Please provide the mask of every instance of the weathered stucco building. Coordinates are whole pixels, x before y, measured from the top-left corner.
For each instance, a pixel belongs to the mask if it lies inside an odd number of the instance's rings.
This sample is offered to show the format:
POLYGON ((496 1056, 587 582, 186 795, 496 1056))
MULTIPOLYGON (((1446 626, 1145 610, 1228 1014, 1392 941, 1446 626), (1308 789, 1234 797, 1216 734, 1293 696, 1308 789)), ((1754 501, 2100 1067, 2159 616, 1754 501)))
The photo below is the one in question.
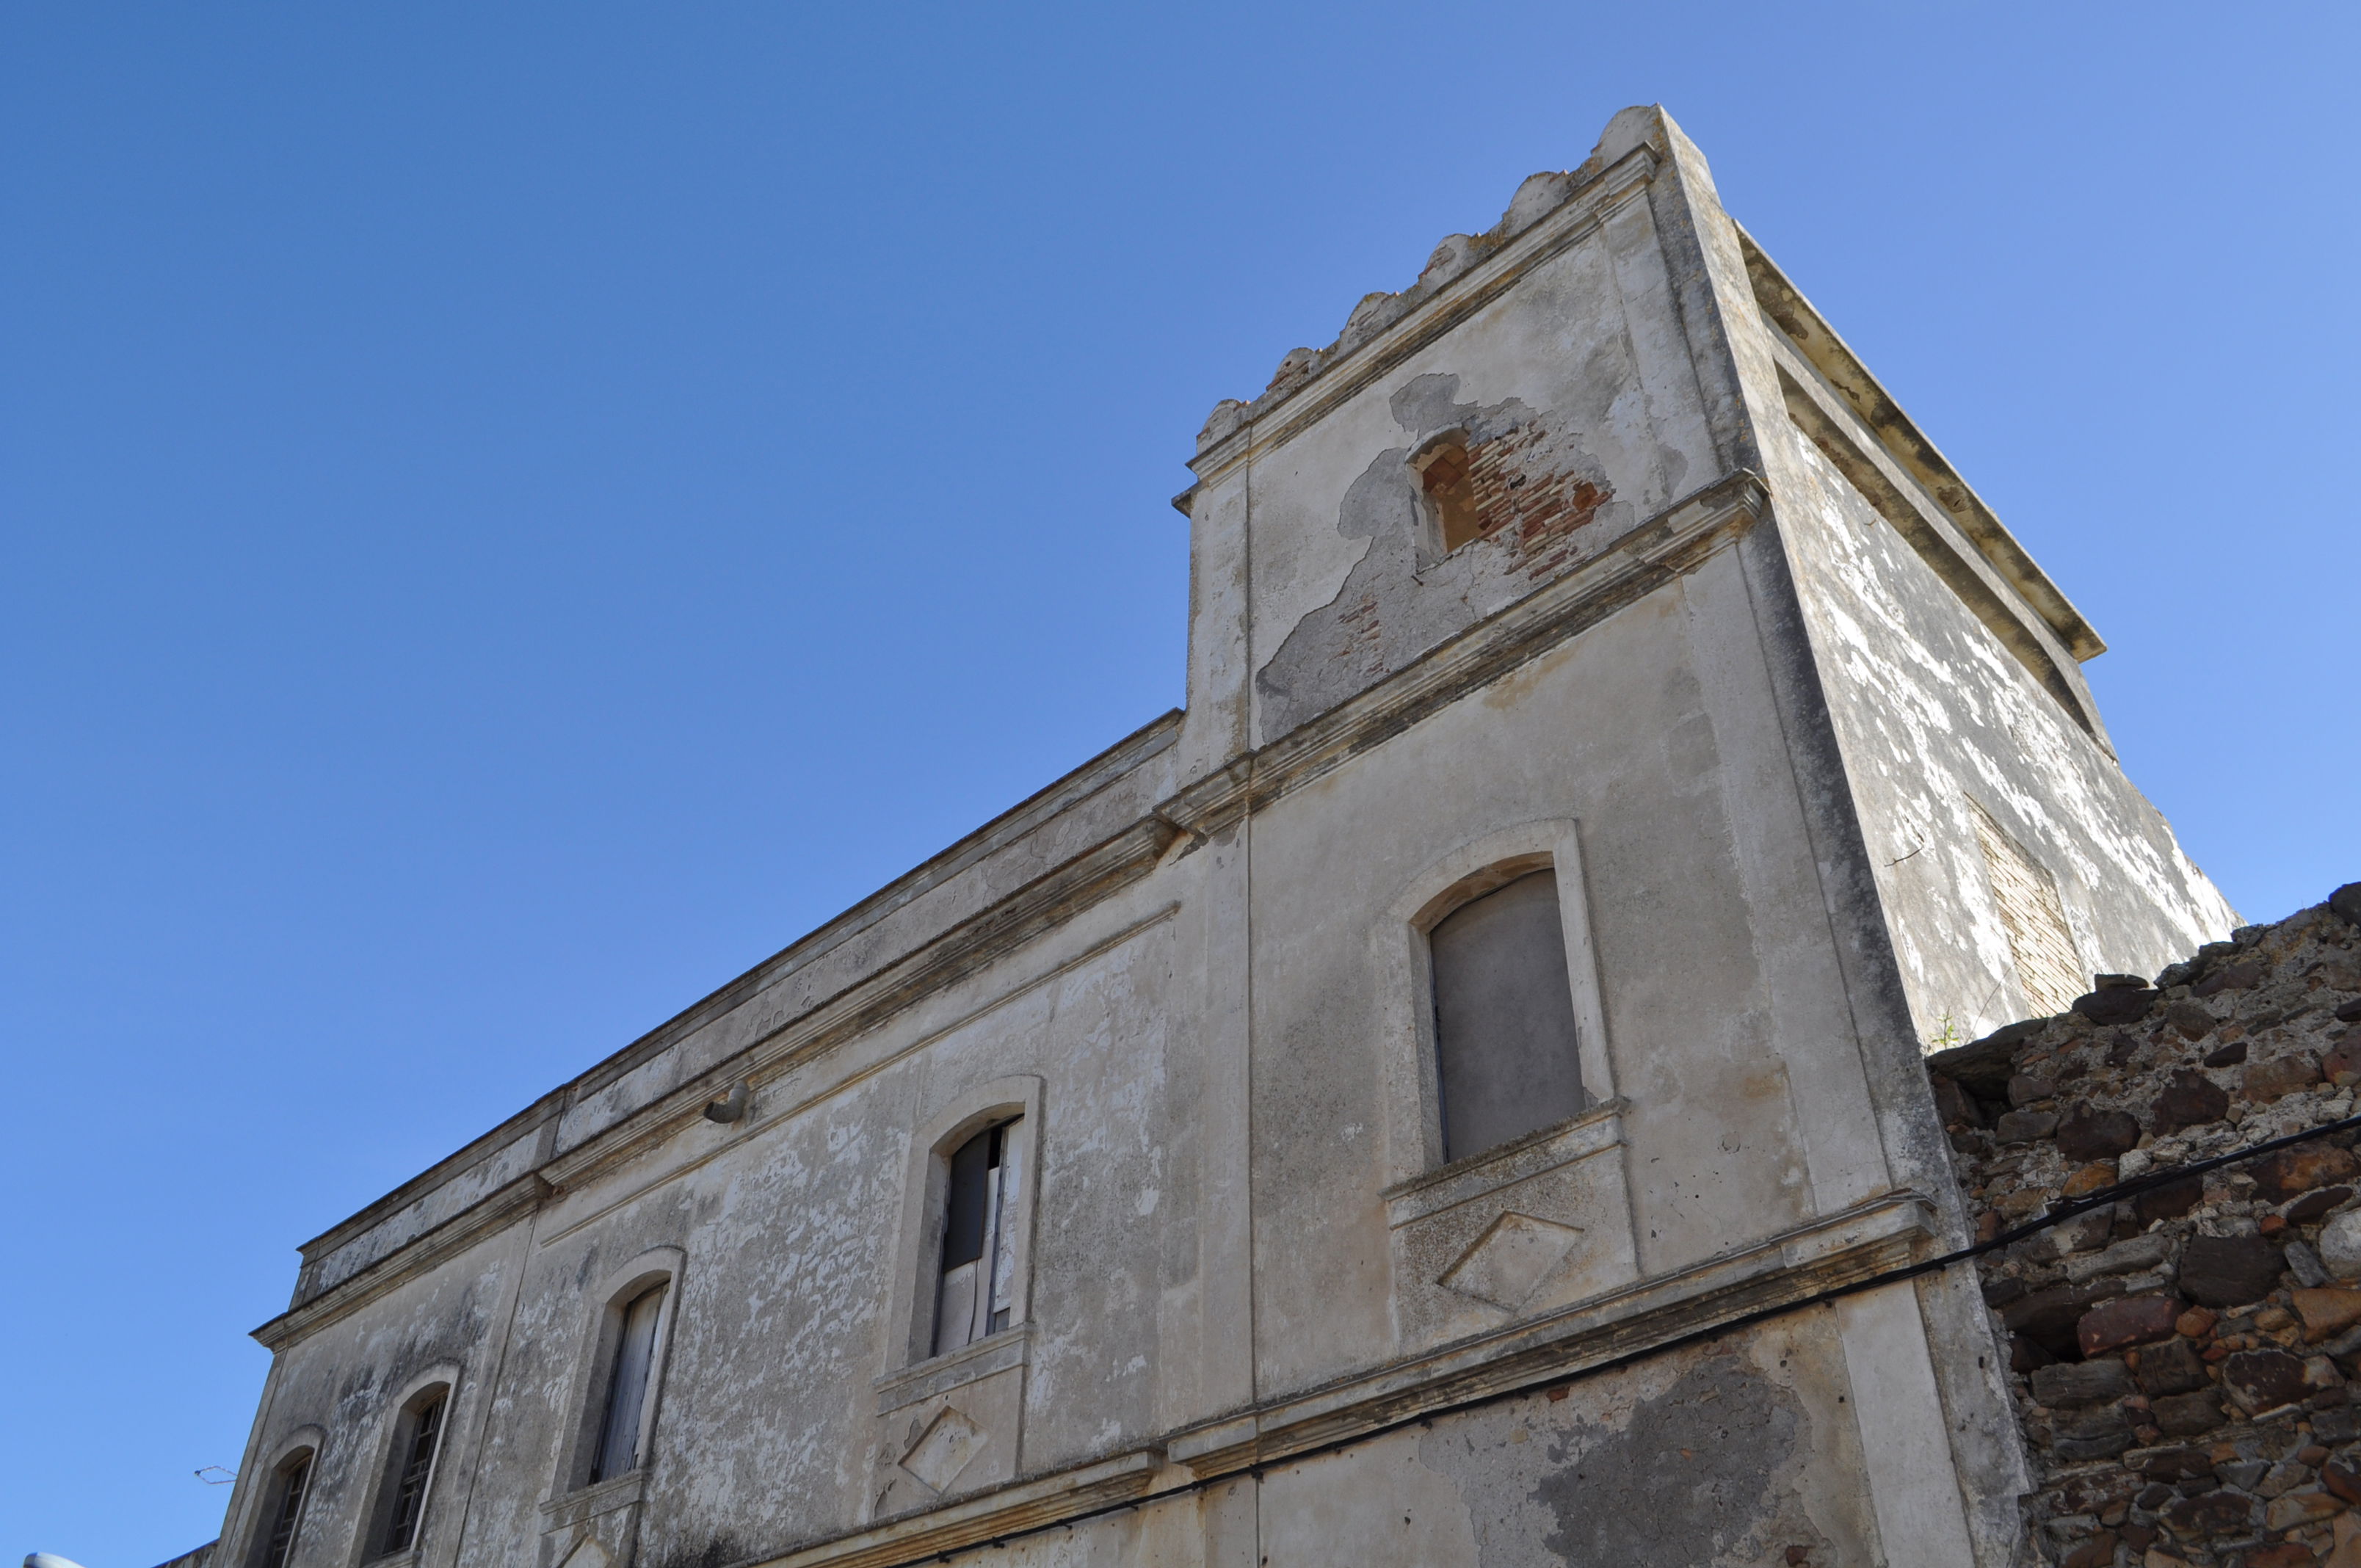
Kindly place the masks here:
POLYGON ((2079 668, 2102 644, 2080 615, 1719 203, 1699 153, 1659 110, 1631 109, 1576 170, 1533 176, 1490 232, 1448 238, 1408 291, 1364 299, 1332 345, 1289 354, 1261 397, 1216 408, 1195 452, 1187 709, 1161 718, 305 1246, 291 1308, 257 1332, 275 1356, 214 1568, 873 1568, 925 1561, 1185 1565, 2000 1564, 2022 1552, 2026 1464, 1972 1269, 1935 1273, 1698 1341, 1697 1331, 1955 1245, 1966 1234, 1922 1047, 2063 1004, 2098 970, 2147 972, 2229 930, 2232 914, 2119 770, 2079 668))

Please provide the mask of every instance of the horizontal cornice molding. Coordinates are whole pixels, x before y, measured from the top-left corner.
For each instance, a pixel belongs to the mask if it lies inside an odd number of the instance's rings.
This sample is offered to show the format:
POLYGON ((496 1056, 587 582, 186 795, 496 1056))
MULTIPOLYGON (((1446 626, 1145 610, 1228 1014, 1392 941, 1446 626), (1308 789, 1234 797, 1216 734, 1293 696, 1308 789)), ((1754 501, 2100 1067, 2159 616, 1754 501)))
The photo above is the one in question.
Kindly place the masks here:
POLYGON ((1980 553, 2046 622, 2076 661, 2086 661, 2106 651, 2104 641, 1986 504, 1751 236, 1735 223, 1756 303, 1775 328, 1845 400, 1874 437, 1952 519, 1980 553))
POLYGON ((1180 835, 1172 825, 1152 815, 1143 817, 865 978, 550 1160, 539 1170, 555 1188, 572 1187, 633 1157, 700 1117, 704 1107, 734 1078, 772 1078, 878 1025, 917 1001, 964 978, 1142 878, 1180 835))
POLYGON ((497 1190, 467 1208, 252 1331, 250 1335, 275 1354, 332 1322, 335 1321, 461 1253, 533 1211, 553 1190, 538 1174, 529 1174, 497 1190))
POLYGON ((720 1060, 443 1223, 410 1240, 253 1332, 274 1352, 357 1309, 407 1280, 417 1277, 541 1201, 621 1165, 700 1120, 704 1108, 736 1080, 774 1078, 873 1028, 928 995, 956 982, 1143 878, 1180 833, 1159 816, 1138 820, 755 1042, 720 1060))
POLYGON ((1181 714, 1174 709, 1149 722, 1103 752, 717 991, 411 1179, 301 1245, 307 1267, 539 1130, 546 1143, 549 1127, 591 1094, 688 1037, 702 1026, 743 1006, 892 913, 941 885, 1114 784, 1173 745, 1181 714))
POLYGON ((1759 476, 1742 469, 1682 499, 1636 527, 1603 554, 1441 645, 1397 673, 1255 751, 1235 758, 1158 806, 1158 813, 1197 839, 1272 803, 1688 572, 1752 527, 1765 512, 1769 493, 1759 476))
POLYGON ((1693 568, 1752 525, 1764 510, 1768 495, 1758 477, 1741 470, 1680 500, 1633 530, 1608 551, 1257 752, 1237 758, 1120 830, 757 1039, 731 1052, 441 1223, 419 1234, 254 1332, 266 1345, 278 1350, 432 1268, 546 1197, 585 1184, 683 1132, 734 1081, 774 1079, 879 1025, 910 1005, 965 978, 1144 878, 1183 834, 1199 839, 1283 797, 1693 568))
POLYGON ((1742 1315, 1800 1303, 1920 1259, 1935 1237, 1937 1205, 1923 1194, 1897 1190, 1672 1274, 1647 1280, 1545 1317, 1172 1434, 1165 1441, 1069 1471, 1026 1479, 982 1496, 743 1563, 735 1568, 895 1568, 1104 1511, 1112 1504, 1140 1502, 1359 1439, 1477 1399, 1540 1389, 1599 1366, 1642 1355, 1742 1315))
POLYGON ((1954 519, 1924 490, 1789 342, 1775 344, 1778 374, 1788 416, 1939 578, 2081 728, 2112 757, 2113 749, 2086 690, 2081 689, 2073 654, 2059 641, 2053 630, 2015 591, 2015 587, 1960 531, 1954 519))
POLYGON ((1148 1496, 1160 1465, 1152 1453, 1138 1452, 901 1519, 779 1557, 762 1560, 762 1568, 883 1568, 892 1564, 914 1563, 980 1545, 1017 1531, 1051 1524, 1148 1496))

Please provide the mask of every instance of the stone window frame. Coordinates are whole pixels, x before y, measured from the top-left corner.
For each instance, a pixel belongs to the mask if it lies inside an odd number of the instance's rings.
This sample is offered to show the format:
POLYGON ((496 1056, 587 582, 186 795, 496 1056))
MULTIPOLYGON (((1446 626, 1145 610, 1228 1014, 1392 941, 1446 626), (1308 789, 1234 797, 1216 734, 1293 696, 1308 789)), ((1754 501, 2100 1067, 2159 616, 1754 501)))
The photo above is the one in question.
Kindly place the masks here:
MULTIPOLYGON (((312 1459, 304 1510, 310 1516, 323 1475, 323 1462, 328 1449, 328 1433, 321 1425, 307 1423, 283 1435, 268 1452, 270 1456, 258 1471, 262 1482, 243 1499, 246 1515, 235 1535, 225 1530, 225 1538, 244 1541, 243 1551, 228 1561, 247 1568, 260 1568, 277 1501, 281 1473, 298 1453, 308 1451, 312 1459)), ((289 1559, 291 1565, 298 1561, 305 1541, 305 1522, 300 1519, 289 1559)), ((315 1516, 310 1520, 313 1529, 319 1524, 315 1516)))
POLYGON ((380 1421, 381 1430, 369 1447, 375 1458, 364 1474, 363 1512, 357 1524, 348 1560, 355 1568, 374 1564, 390 1568, 421 1560, 427 1532, 434 1519, 434 1503, 451 1446, 464 1366, 456 1361, 441 1360, 412 1375, 401 1385, 380 1421), (379 1550, 400 1475, 400 1442, 405 1419, 426 1393, 440 1387, 444 1401, 443 1423, 423 1491, 418 1523, 409 1545, 392 1552, 379 1550))
POLYGON ((1006 1076, 971 1086, 947 1101, 912 1133, 908 1146, 893 1275, 895 1286, 878 1387, 889 1393, 913 1382, 945 1387, 941 1377, 966 1369, 980 1376, 1008 1363, 1011 1355, 1021 1361, 1030 1336, 1031 1268, 1043 1163, 1043 1078, 1030 1074, 1006 1076), (950 1157, 970 1136, 994 1124, 1022 1118, 1029 1129, 1019 1144, 1019 1190, 1013 1231, 1012 1295, 1009 1327, 941 1355, 931 1354, 948 1198, 950 1157))
POLYGON ((1370 933, 1382 990, 1379 1011, 1385 1050, 1387 1127, 1383 1187, 1389 1190, 1445 1169, 1429 932, 1455 909, 1522 876, 1545 869, 1554 872, 1577 1035, 1576 1051, 1587 1107, 1569 1121, 1450 1164, 1448 1169, 1481 1166, 1611 1106, 1620 1106, 1602 1002, 1577 817, 1549 817, 1495 830, 1464 845, 1411 877, 1370 933))
POLYGON ((568 1407, 573 1413, 560 1447, 559 1464, 544 1513, 562 1504, 591 1503, 590 1514, 637 1502, 644 1490, 686 1267, 686 1254, 681 1247, 665 1245, 645 1249, 602 1277, 588 1295, 591 1304, 583 1328, 568 1407), (641 1416, 640 1462, 624 1474, 593 1482, 588 1479, 604 1428, 608 1388, 621 1340, 625 1310, 640 1295, 661 1283, 667 1291, 656 1330, 641 1416))

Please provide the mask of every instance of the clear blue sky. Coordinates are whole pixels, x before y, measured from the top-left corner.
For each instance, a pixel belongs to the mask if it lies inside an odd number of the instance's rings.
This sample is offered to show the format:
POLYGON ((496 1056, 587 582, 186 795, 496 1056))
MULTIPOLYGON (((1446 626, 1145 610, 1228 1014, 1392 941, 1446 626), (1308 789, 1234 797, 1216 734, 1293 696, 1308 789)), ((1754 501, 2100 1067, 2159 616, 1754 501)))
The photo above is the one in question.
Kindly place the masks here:
POLYGON ((1181 697, 1185 532, 1167 504, 1210 404, 1258 390, 1285 350, 1328 342, 1364 291, 1406 286, 1442 235, 1488 226, 1524 174, 1575 164, 1620 105, 1661 100, 1708 151, 1725 197, 2114 643, 2090 671, 2128 768, 2249 917, 2278 916, 2361 874, 2356 581, 2355 8, 2144 5, 992 6, 12 3, 0 9, 0 697, 5 706, 0 1025, 9 1114, 0 1547, 138 1568, 213 1537, 225 1495, 190 1472, 237 1461, 267 1358, 244 1334, 285 1304, 298 1244, 1181 697))

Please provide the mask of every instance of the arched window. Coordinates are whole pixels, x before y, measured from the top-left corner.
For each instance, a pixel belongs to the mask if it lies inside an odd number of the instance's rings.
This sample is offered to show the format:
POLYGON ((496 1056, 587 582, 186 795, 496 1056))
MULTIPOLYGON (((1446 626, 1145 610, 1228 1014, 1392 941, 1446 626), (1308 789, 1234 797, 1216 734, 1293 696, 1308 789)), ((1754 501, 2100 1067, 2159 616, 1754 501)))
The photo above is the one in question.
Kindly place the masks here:
POLYGON ((948 1163, 942 1244, 936 1272, 933 1354, 944 1354, 1009 1327, 1016 1300, 1016 1274, 1019 1238, 1018 1215, 1025 1163, 1022 1155, 1026 1124, 1019 1116, 972 1133, 951 1152, 948 1163))
POLYGON ((570 1434, 560 1448, 554 1486, 560 1495, 609 1483, 628 1489, 643 1472, 650 1456, 673 1322, 678 1309, 686 1256, 677 1247, 661 1245, 632 1256, 591 1288, 571 1404, 574 1414, 570 1434))
POLYGON ((255 1568, 287 1568, 297 1541, 313 1465, 313 1450, 302 1447, 281 1461, 272 1474, 265 1502, 264 1526, 258 1537, 254 1558, 255 1568))
POLYGON ((639 1468, 644 1456, 644 1442, 653 1415, 658 1363, 670 1296, 669 1279, 645 1286, 621 1305, 607 1377, 599 1432, 588 1481, 592 1484, 611 1479, 639 1468))
POLYGON ((450 1385, 434 1384, 414 1394, 404 1402, 398 1416, 380 1507, 376 1555, 388 1556, 410 1552, 420 1542, 449 1409, 450 1385))
POLYGON ((1465 431, 1451 431, 1428 442, 1411 460, 1439 548, 1444 554, 1455 551, 1484 532, 1476 496, 1471 457, 1465 431))
POLYGON ((1444 1159, 1466 1158, 1575 1115, 1586 1107, 1557 883, 1554 869, 1530 872, 1455 908, 1428 930, 1444 1159))

